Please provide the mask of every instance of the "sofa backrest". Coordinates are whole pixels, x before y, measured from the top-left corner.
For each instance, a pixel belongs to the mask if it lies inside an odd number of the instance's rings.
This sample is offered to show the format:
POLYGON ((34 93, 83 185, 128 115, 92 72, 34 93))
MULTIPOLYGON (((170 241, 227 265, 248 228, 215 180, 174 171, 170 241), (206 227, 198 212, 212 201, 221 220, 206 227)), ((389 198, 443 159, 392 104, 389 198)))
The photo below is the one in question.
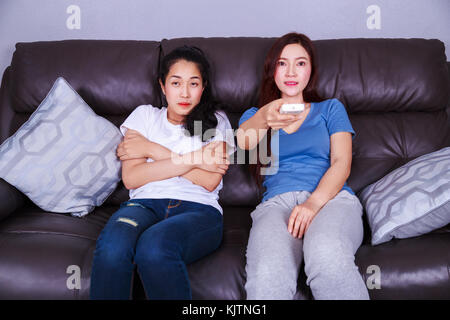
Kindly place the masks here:
MULTIPOLYGON (((232 126, 236 128, 240 116, 249 107, 256 106, 264 59, 275 38, 181 38, 154 42, 150 41, 76 40, 24 43, 17 43, 11 66, 4 73, 0 95, 0 142, 16 131, 41 102, 58 76, 64 76, 96 113, 107 118, 118 126, 137 105, 149 103, 159 107, 163 100, 158 88, 157 79, 160 57, 176 47, 185 44, 198 46, 205 52, 212 66, 213 95, 224 104, 232 126)), ((314 41, 317 50, 319 75, 318 92, 325 98, 336 97, 344 103, 356 133, 353 143, 353 162, 349 184, 356 192, 403 164, 419 156, 450 145, 450 133, 446 111, 449 98, 449 79, 444 44, 438 40, 410 39, 341 39, 314 41)), ((222 205, 245 205, 252 206, 258 203, 260 195, 245 165, 232 165, 224 179, 224 189, 220 192, 222 205)))
POLYGON ((5 72, 2 87, 7 87, 9 101, 2 101, 1 109, 9 108, 14 113, 12 121, 8 123, 2 122, 2 141, 14 132, 31 114, 45 97, 58 76, 63 76, 91 107, 98 115, 122 118, 128 114, 137 106, 145 103, 160 104, 159 92, 155 81, 157 77, 160 48, 160 42, 138 41, 108 41, 86 40, 68 40, 66 41, 52 41, 28 43, 18 43, 9 69, 5 72))

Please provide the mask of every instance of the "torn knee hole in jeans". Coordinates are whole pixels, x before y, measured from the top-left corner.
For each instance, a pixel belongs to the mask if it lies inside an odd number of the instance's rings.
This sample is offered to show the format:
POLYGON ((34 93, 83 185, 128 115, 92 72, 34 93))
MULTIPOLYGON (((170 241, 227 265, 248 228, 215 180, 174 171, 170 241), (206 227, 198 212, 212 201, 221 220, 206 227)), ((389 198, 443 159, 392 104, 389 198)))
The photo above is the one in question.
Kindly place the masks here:
POLYGON ((147 208, 139 203, 132 202, 128 202, 126 205, 127 207, 134 206, 138 206, 143 208, 145 209, 147 208))
POLYGON ((120 222, 126 223, 131 225, 135 227, 139 226, 137 225, 139 224, 134 221, 134 220, 127 218, 126 218, 120 217, 122 218, 118 218, 117 221, 120 222))

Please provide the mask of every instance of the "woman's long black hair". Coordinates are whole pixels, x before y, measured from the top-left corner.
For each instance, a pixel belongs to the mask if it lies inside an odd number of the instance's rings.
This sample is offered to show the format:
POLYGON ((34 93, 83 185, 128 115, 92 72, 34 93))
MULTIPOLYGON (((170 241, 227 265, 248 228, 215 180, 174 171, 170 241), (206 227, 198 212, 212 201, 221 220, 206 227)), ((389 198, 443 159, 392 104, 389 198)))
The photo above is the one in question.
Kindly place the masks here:
MULTIPOLYGON (((258 104, 258 108, 262 107, 274 100, 281 98, 281 92, 277 86, 274 77, 278 61, 285 46, 292 44, 299 44, 306 50, 309 56, 311 64, 311 73, 309 81, 303 92, 303 97, 305 102, 320 102, 324 100, 317 92, 318 75, 316 51, 312 41, 306 35, 299 33, 291 32, 277 39, 268 52, 265 59, 263 73, 259 95, 258 104)), ((261 169, 262 165, 258 156, 256 165, 250 164, 250 171, 255 180, 261 189, 263 178, 261 175, 261 169)), ((270 127, 267 133, 267 145, 268 155, 271 154, 271 131, 270 127)))
MULTIPOLYGON (((183 124, 185 129, 193 136, 200 133, 198 132, 194 132, 194 121, 201 121, 202 126, 201 139, 204 142, 204 134, 206 130, 216 128, 218 123, 215 113, 217 110, 222 109, 222 106, 213 99, 211 90, 210 65, 203 51, 197 47, 184 45, 175 49, 163 57, 160 68, 159 78, 163 84, 165 84, 166 78, 173 64, 181 60, 196 63, 202 77, 202 84, 204 88, 199 104, 193 108, 189 114, 187 115, 183 124)), ((206 138, 211 138, 210 136, 206 138)))

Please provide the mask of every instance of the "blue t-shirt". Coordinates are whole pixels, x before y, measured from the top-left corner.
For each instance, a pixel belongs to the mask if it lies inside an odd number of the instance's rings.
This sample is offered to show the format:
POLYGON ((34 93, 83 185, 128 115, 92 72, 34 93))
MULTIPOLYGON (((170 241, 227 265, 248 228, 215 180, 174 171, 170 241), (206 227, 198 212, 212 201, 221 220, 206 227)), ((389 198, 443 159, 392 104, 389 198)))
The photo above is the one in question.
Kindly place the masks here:
MULTIPOLYGON (((288 135, 283 129, 274 131, 271 140, 272 161, 270 169, 264 177, 263 185, 266 189, 263 196, 263 202, 279 194, 294 191, 307 191, 311 193, 316 189, 322 177, 330 166, 330 136, 337 132, 352 132, 352 140, 355 135, 343 103, 336 99, 331 99, 318 103, 311 103, 311 108, 306 118, 298 130, 288 135)), ((245 111, 239 121, 239 126, 250 118, 257 112, 258 108, 254 107, 245 111)), ((351 188, 345 183, 342 189, 354 194, 351 188)))

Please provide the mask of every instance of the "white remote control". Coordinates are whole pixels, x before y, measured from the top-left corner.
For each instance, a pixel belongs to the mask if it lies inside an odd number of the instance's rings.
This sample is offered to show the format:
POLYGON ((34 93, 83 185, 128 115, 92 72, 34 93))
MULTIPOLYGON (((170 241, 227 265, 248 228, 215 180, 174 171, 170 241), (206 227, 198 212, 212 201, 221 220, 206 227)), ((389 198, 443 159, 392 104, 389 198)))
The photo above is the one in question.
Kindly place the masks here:
POLYGON ((303 112, 305 108, 305 105, 303 104, 283 104, 280 109, 280 113, 283 114, 297 114, 303 112))

